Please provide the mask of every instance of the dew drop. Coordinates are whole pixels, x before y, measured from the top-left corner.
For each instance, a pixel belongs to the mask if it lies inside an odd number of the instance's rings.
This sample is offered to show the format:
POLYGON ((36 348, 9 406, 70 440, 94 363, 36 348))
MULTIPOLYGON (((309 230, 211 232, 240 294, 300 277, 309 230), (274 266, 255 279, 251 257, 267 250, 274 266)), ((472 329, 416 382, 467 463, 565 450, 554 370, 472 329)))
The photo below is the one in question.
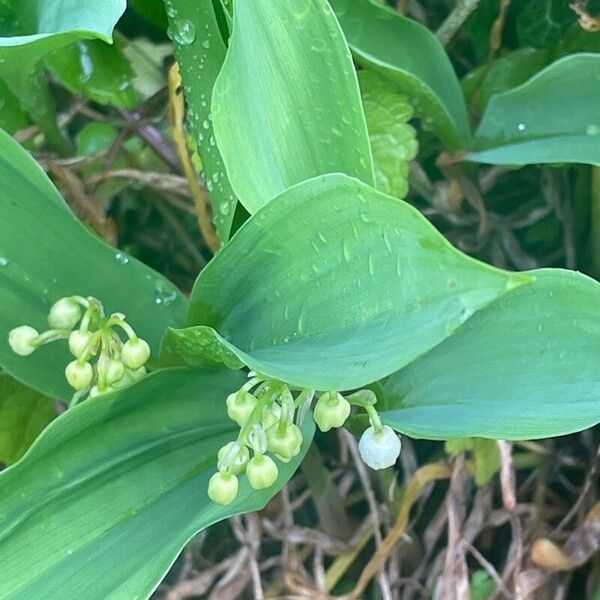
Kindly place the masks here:
POLYGON ((517 129, 522 132, 526 130, 526 125, 524 123, 520 123, 517 125, 517 129))
POLYGON ((219 206, 219 210, 222 215, 226 216, 230 213, 231 209, 230 203, 226 201, 222 202, 221 202, 219 206))
POLYGON ((586 130, 586 134, 592 136, 599 135, 600 133, 600 125, 591 124, 587 126, 586 130))
POLYGON ((126 264, 129 262, 129 258, 125 254, 121 252, 117 252, 115 255, 116 260, 120 263, 122 264, 126 264))
POLYGON ((9 261, 4 257, 2 256, 0 256, 0 267, 4 267, 7 266, 9 261))
POLYGON ((196 32, 194 24, 187 20, 182 20, 180 21, 175 21, 173 28, 173 38, 175 42, 181 45, 186 46, 190 45, 194 40, 196 36, 196 32))

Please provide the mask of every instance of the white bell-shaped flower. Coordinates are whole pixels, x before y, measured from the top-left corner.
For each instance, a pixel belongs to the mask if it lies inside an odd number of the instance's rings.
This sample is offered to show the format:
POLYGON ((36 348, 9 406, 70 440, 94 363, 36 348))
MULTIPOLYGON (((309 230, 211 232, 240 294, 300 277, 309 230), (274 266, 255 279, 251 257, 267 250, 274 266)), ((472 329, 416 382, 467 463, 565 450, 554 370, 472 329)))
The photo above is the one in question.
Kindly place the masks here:
POLYGON ((359 442, 359 448, 360 454, 365 463, 374 470, 383 469, 394 465, 401 451, 401 442, 399 436, 388 425, 383 425, 382 429, 378 431, 372 426, 366 429, 359 442))

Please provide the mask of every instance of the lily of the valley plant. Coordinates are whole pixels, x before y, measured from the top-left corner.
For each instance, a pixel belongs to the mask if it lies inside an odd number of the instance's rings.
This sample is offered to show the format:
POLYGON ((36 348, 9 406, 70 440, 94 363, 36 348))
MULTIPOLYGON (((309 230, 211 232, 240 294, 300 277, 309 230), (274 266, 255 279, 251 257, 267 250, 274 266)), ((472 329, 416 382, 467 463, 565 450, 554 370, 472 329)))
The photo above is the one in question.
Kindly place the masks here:
MULTIPOLYGON (((0 367, 14 378, 70 407, 45 430, 21 460, 0 474, 0 597, 32 599, 54 597, 94 599, 148 597, 188 540, 201 529, 231 515, 260 508, 292 477, 310 446, 316 425, 324 432, 352 423, 364 461, 375 470, 393 466, 400 452, 400 434, 429 439, 475 438, 526 439, 560 435, 586 428, 600 421, 598 354, 600 347, 600 285, 584 275, 554 268, 515 274, 484 264, 456 250, 417 210, 399 198, 406 193, 407 163, 416 153, 415 131, 408 123, 415 111, 445 143, 454 160, 494 162, 599 162, 597 148, 582 142, 572 156, 550 140, 546 155, 533 143, 521 146, 488 115, 472 135, 461 90, 441 47, 420 30, 415 34, 440 64, 441 87, 363 38, 372 22, 382 27, 381 41, 407 23, 370 0, 235 0, 231 16, 224 4, 207 0, 166 0, 166 11, 184 84, 190 131, 197 143, 222 246, 198 276, 189 301, 158 273, 97 240, 73 215, 37 163, 8 134, 0 134, 0 367), (398 151, 392 165, 377 129, 380 109, 394 106, 398 151), (363 70, 357 77, 348 42, 363 70), (234 215, 250 215, 236 231, 234 215)), ((125 2, 113 0, 113 25, 125 2)))

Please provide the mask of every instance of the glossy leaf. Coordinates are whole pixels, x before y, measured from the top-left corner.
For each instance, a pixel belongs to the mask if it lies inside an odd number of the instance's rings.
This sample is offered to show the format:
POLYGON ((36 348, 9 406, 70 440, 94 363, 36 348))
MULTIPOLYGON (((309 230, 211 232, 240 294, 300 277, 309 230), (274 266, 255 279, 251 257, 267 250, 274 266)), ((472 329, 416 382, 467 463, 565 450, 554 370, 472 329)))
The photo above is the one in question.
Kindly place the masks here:
POLYGON ((390 8, 369 0, 330 0, 353 53, 360 63, 376 70, 398 84, 402 92, 411 98, 418 116, 435 131, 451 150, 469 146, 470 132, 465 104, 460 85, 444 48, 433 34, 417 22, 402 16, 390 8))
POLYGON ((349 51, 339 26, 326 0, 296 0, 292 2, 257 2, 253 0, 236 0, 233 31, 227 56, 213 93, 212 112, 216 137, 232 185, 245 208, 252 214, 292 185, 322 174, 340 172, 373 184, 373 169, 368 136, 356 75, 349 51))
POLYGON ((25 127, 29 124, 29 119, 27 114, 22 108, 18 99, 10 90, 7 84, 0 78, 0 127, 12 134, 18 130, 25 127))
POLYGON ((600 284, 578 273, 558 270, 535 271, 536 281, 503 297, 475 315, 456 334, 410 365, 389 377, 386 387, 388 409, 382 416, 386 423, 414 437, 441 439, 460 437, 483 437, 505 439, 526 439, 559 436, 592 426, 600 421, 600 373, 597 367, 597 358, 600 352, 600 320, 597 309, 600 298, 600 284))
POLYGON ((111 46, 100 40, 82 40, 55 51, 48 56, 45 62, 59 82, 73 93, 81 93, 94 102, 128 108, 136 106, 140 99, 133 85, 134 73, 123 52, 122 44, 118 42, 111 46))
MULTIPOLYGON (((213 327, 221 342, 250 368, 301 387, 348 390, 376 380, 407 364, 451 334, 476 311, 514 287, 527 282, 529 277, 500 271, 469 258, 451 246, 416 209, 399 200, 380 193, 357 180, 340 174, 315 178, 289 189, 253 216, 199 275, 192 293, 189 324, 213 327)), ((202 330, 191 328, 187 349, 205 357, 205 345, 214 357, 211 338, 201 344, 202 330)), ((167 340, 163 355, 170 351, 167 340)))
POLYGON ((0 291, 0 366, 20 380, 52 397, 69 398, 72 392, 64 379, 63 370, 70 357, 66 342, 57 342, 43 347, 28 357, 17 356, 10 349, 7 341, 8 333, 15 325, 28 324, 43 332, 47 327, 47 314, 51 305, 62 296, 75 294, 95 296, 103 302, 107 310, 124 312, 140 336, 148 340, 157 355, 159 342, 166 327, 183 323, 187 303, 173 285, 151 269, 102 242, 77 220, 40 167, 24 149, 5 133, 0 132, 0 291))
POLYGON ((492 97, 477 131, 475 141, 478 151, 466 155, 467 160, 497 164, 524 165, 522 164, 573 162, 600 164, 600 119, 596 104, 600 93, 600 78, 594 75, 600 72, 600 55, 588 53, 568 56, 555 62, 520 86, 492 97), (578 93, 566 93, 574 89, 578 93))
POLYGON ((175 55, 179 64, 188 107, 188 128, 196 143, 202 162, 205 180, 210 193, 214 222, 221 241, 226 242, 230 235, 237 204, 237 198, 234 193, 225 170, 220 150, 215 141, 210 104, 215 81, 222 67, 226 52, 226 45, 221 35, 212 0, 166 0, 165 5, 169 21, 169 32, 174 42, 175 55))
POLYGON ((25 83, 30 74, 30 68, 49 53, 80 39, 92 39, 97 38, 110 43, 113 29, 117 21, 124 11, 126 5, 125 0, 103 0, 99 1, 83 0, 64 0, 60 2, 33 0, 22 0, 10 6, 16 19, 14 29, 22 31, 24 35, 14 35, 10 37, 0 37, 0 74, 6 77, 17 78, 20 82, 25 83))
POLYGON ((418 148, 415 129, 407 123, 413 117, 413 109, 407 98, 398 92, 398 88, 394 83, 369 70, 361 70, 359 74, 359 82, 373 156, 375 175, 375 188, 382 192, 402 199, 408 192, 409 180, 409 161, 415 158, 418 148))
POLYGON ((0 597, 7 600, 19 599, 78 598, 83 594, 87 600, 111 600, 149 597, 185 544, 197 531, 234 514, 260 509, 293 474, 312 440, 313 424, 305 423, 303 452, 286 465, 280 464, 279 479, 271 489, 256 492, 241 478, 238 498, 226 508, 212 503, 207 496, 208 479, 216 471, 216 451, 236 435, 237 427, 225 414, 225 397, 244 382, 243 374, 225 370, 212 371, 166 370, 151 375, 134 386, 84 402, 60 416, 42 435, 21 461, 0 475, 0 554, 3 558, 0 597))
POLYGON ((41 432, 56 416, 56 412, 52 400, 25 386, 5 374, 0 374, 0 462, 9 465, 17 461, 25 452, 41 432))

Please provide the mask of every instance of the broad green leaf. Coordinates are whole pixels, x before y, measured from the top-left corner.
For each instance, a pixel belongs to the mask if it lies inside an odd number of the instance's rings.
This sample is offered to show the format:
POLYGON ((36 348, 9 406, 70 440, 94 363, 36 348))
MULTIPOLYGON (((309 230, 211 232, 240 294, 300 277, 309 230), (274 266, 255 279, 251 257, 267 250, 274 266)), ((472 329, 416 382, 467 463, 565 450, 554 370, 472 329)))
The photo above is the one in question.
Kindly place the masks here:
POLYGON ((409 161, 415 158, 418 148, 415 129, 407 123, 413 117, 413 109, 407 98, 398 92, 398 87, 392 82, 369 70, 363 70, 358 73, 362 98, 373 156, 375 175, 375 186, 379 191, 398 198, 404 198, 408 191, 409 183, 409 161))
POLYGON ((382 414, 384 422, 414 437, 445 439, 460 437, 480 437, 506 439, 525 439, 558 436, 593 426, 600 421, 600 375, 597 362, 600 351, 600 319, 597 308, 600 301, 600 284, 578 273, 551 269, 533 272, 537 280, 501 298, 475 315, 454 335, 413 363, 390 377, 386 385, 387 403, 396 407, 382 414))
POLYGON ((136 106, 140 99, 133 85, 134 73, 123 52, 123 43, 117 42, 113 45, 109 45, 100 40, 81 40, 73 44, 55 51, 46 58, 45 63, 61 84, 74 93, 81 93, 94 102, 129 108, 136 106))
POLYGON ((179 64, 188 108, 188 127, 197 145, 203 168, 204 178, 210 194, 213 211, 213 219, 220 239, 224 243, 229 239, 237 204, 237 198, 233 191, 223 163, 220 149, 216 143, 213 128, 211 108, 211 97, 216 79, 221 69, 226 53, 226 45, 221 35, 212 0, 164 0, 169 21, 169 33, 174 42, 175 55, 179 64))
POLYGON ((25 452, 45 427, 55 418, 56 414, 52 400, 25 386, 5 374, 0 374, 0 462, 9 465, 17 461, 25 452))
MULTIPOLYGON (((205 357, 205 345, 213 358, 213 336, 249 367, 297 386, 327 390, 356 388, 386 376, 441 342, 478 310, 511 289, 529 281, 529 277, 497 270, 460 253, 414 208, 400 200, 385 195, 354 179, 338 173, 312 179, 287 190, 247 221, 226 246, 199 275, 192 293, 189 324, 206 328, 190 328, 187 361, 191 362, 190 349, 205 357), (202 336, 212 336, 201 343, 202 336)), ((167 337, 163 357, 170 351, 167 337)))
POLYGON ((186 301, 172 284, 151 269, 100 241, 70 212, 59 193, 39 166, 21 146, 4 132, 0 133, 0 274, 0 366, 18 379, 52 397, 69 398, 72 392, 64 379, 64 368, 70 359, 66 342, 57 342, 43 347, 27 358, 14 355, 7 343, 8 332, 17 325, 28 324, 41 331, 47 328, 47 314, 51 305, 62 296, 75 294, 99 297, 109 312, 123 311, 139 335, 149 341, 155 355, 165 328, 183 322, 186 309, 186 301))
POLYGON ((226 170, 242 204, 252 214, 292 185, 319 175, 338 172, 356 177, 369 184, 373 184, 373 168, 368 136, 356 75, 349 51, 340 28, 326 0, 265 1, 235 0, 233 32, 227 56, 213 92, 212 111, 217 143, 222 152, 226 170))
POLYGON ((260 509, 294 473, 312 440, 314 426, 308 420, 304 428, 304 450, 287 465, 279 463, 279 479, 271 489, 254 492, 242 476, 238 498, 226 508, 212 503, 207 496, 208 479, 216 470, 216 453, 221 446, 235 438, 238 428, 226 415, 224 398, 244 382, 243 374, 232 371, 196 371, 179 369, 158 371, 132 387, 84 402, 63 414, 50 425, 20 462, 0 475, 0 554, 2 561, 0 596, 4 600, 45 600, 49 598, 84 598, 88 600, 120 600, 149 597, 185 544, 197 531, 234 514, 260 509))
POLYGON ((576 14, 569 4, 563 0, 529 0, 516 17, 516 27, 519 40, 523 45, 539 48, 549 47, 559 42, 576 20, 576 14))
POLYGON ((476 104, 480 110, 485 109, 491 97, 524 83, 530 78, 547 66, 552 60, 552 53, 548 50, 529 48, 522 48, 496 59, 489 65, 485 64, 469 73, 463 81, 463 88, 468 99, 476 104))
POLYGON ((465 103, 460 85, 444 48, 433 34, 417 22, 402 16, 389 7, 367 0, 330 0, 335 11, 351 49, 359 63, 374 69, 395 82, 412 101, 418 116, 437 133, 449 149, 456 149, 467 147, 471 138, 465 103))
POLYGON ((481 123, 476 133, 475 142, 478 151, 466 155, 467 160, 496 164, 519 165, 537 163, 577 162, 591 164, 600 164, 600 114, 596 105, 600 93, 600 58, 599 54, 583 53, 565 57, 555 62, 518 87, 492 97, 488 104, 481 123), (576 90, 576 93, 566 93, 566 90, 576 90))

